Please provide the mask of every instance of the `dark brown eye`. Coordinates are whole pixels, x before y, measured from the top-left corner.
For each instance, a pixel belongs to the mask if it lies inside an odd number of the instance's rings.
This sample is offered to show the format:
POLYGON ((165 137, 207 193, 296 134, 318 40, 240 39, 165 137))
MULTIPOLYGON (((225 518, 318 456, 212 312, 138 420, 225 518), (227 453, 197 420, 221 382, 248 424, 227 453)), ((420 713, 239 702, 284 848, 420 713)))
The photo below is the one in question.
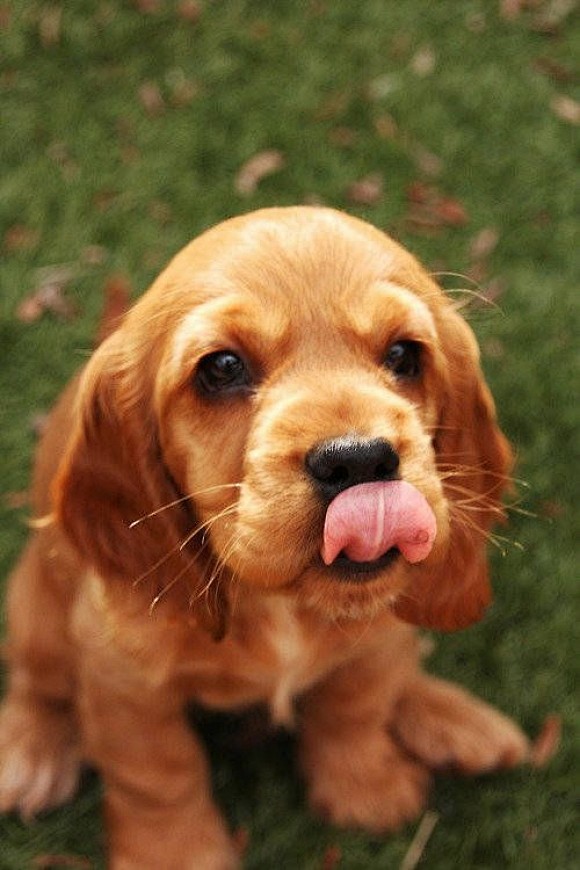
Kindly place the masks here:
POLYGON ((251 386, 252 380, 250 373, 245 363, 239 355, 229 349, 208 354, 200 360, 195 375, 195 385, 205 394, 212 395, 242 391, 251 386))
POLYGON ((398 378, 405 379, 417 379, 421 374, 422 369, 421 362, 421 353, 422 349, 420 343, 412 340, 397 341, 390 347, 384 361, 384 366, 398 378))

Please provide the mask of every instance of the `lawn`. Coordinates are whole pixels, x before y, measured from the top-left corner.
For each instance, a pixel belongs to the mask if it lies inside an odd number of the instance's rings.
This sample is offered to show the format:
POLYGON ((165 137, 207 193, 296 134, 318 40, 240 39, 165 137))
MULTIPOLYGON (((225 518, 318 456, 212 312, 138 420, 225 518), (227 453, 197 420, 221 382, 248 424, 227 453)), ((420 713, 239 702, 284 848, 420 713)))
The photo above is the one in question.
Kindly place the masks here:
MULTIPOLYGON (((437 273, 446 289, 466 299, 502 420, 518 454, 519 508, 512 513, 505 546, 492 552, 496 604, 481 624, 457 635, 435 636, 430 668, 471 688, 515 717, 534 735, 550 712, 562 717, 562 748, 547 767, 474 780, 438 779, 432 798, 434 826, 418 865, 432 870, 513 868, 567 870, 577 866, 580 844, 572 794, 578 787, 577 627, 580 616, 575 585, 578 561, 573 526, 578 494, 578 356, 580 269, 579 79, 580 33, 577 4, 563 0, 436 0, 181 0, 77 0, 73 3, 11 0, 0 5, 0 577, 5 578, 26 536, 26 490, 36 433, 59 390, 90 351, 105 284, 120 275, 138 295, 186 240, 226 216, 268 205, 320 202, 359 214, 398 237, 437 273)), ((331 829, 309 816, 293 766, 291 738, 237 752, 226 721, 206 728, 214 763, 216 793, 233 828, 245 832, 247 870, 354 870, 401 867, 418 825, 383 840, 331 829)), ((0 870, 103 867, 98 780, 89 775, 76 802, 30 825, 0 817, 0 870)))

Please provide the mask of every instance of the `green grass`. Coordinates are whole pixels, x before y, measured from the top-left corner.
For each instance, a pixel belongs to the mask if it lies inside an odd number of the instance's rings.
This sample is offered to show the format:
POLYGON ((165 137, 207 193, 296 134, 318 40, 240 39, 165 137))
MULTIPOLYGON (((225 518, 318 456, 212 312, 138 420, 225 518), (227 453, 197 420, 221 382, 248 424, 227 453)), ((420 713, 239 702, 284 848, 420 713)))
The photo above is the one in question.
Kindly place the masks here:
MULTIPOLYGON (((482 288, 496 287, 498 308, 474 305, 473 319, 505 429, 517 447, 526 515, 514 514, 508 535, 522 544, 493 555, 497 603, 482 625, 437 641, 432 668, 465 684, 509 712, 533 734, 553 710, 563 716, 563 746, 548 768, 468 781, 439 779, 432 801, 440 817, 420 864, 430 870, 511 868, 567 870, 577 866, 580 845, 573 813, 574 766, 578 764, 577 643, 578 608, 573 520, 578 497, 578 403, 579 261, 578 128, 556 112, 558 96, 579 100, 573 60, 580 56, 580 30, 576 13, 546 0, 510 19, 488 0, 420 2, 416 0, 200 0, 198 22, 186 21, 178 3, 159 1, 149 15, 139 10, 145 3, 78 0, 71 4, 16 0, 0 4, 0 475, 0 573, 5 577, 24 540, 26 510, 15 508, 13 495, 26 489, 34 441, 30 419, 47 408, 90 349, 106 278, 120 271, 140 293, 171 255, 194 234, 223 217, 265 205, 319 201, 352 211, 395 233, 435 270, 474 273, 472 242, 484 228, 495 228, 499 240, 476 275, 482 288), (75 275, 65 289, 77 313, 66 322, 48 313, 31 324, 18 319, 18 306, 39 284, 38 268, 69 263, 75 275), (408 191, 417 181, 462 204, 469 220, 452 225, 417 226, 408 191), (271 147, 284 153, 284 167, 245 198, 235 192, 236 173, 249 157, 271 147), (383 194, 367 206, 351 201, 350 183, 375 172, 383 175, 383 194), (149 109, 143 104, 143 86, 148 85, 149 109)), ((248 869, 319 870, 328 846, 339 846, 344 870, 398 867, 413 837, 414 827, 383 841, 333 830, 309 817, 291 761, 291 740, 236 755, 212 738, 216 791, 232 825, 249 829, 248 869)), ((75 803, 29 826, 0 817, 0 870, 25 870, 45 854, 86 855, 95 867, 102 866, 99 785, 92 777, 75 803)), ((446 287, 476 286, 464 279, 448 277, 446 287)))

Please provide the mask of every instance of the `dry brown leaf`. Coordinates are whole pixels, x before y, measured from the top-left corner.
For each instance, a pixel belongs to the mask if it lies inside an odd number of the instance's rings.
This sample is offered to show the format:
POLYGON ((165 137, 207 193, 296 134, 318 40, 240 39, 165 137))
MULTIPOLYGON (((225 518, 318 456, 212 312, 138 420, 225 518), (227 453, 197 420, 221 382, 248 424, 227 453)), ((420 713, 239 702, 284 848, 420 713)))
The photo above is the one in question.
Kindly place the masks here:
POLYGON ((250 843, 250 835, 249 830, 245 827, 240 827, 234 831, 232 836, 234 848, 240 857, 243 857, 247 851, 250 843))
POLYGON ((0 30, 5 31, 9 29, 11 23, 12 11, 8 4, 0 4, 0 30))
POLYGON ((420 145, 416 145, 413 149, 413 156, 419 170, 424 174, 433 177, 440 175, 443 169, 443 161, 435 154, 426 149, 420 145))
POLYGON ((163 113, 165 109, 165 102, 159 87, 154 81, 147 81, 140 86, 138 92, 139 99, 146 112, 151 116, 157 116, 163 113))
POLYGON ((424 45, 418 49, 412 58, 410 64, 412 70, 418 77, 426 77, 432 74, 436 65, 436 56, 432 47, 428 45, 424 45))
POLYGON ((576 81, 578 77, 575 71, 569 68, 550 57, 542 56, 534 60, 532 66, 538 72, 556 82, 561 83, 570 83, 576 81))
POLYGON ((345 126, 339 126, 329 131, 328 136, 330 143, 339 147, 347 148, 351 147, 356 143, 358 136, 357 131, 345 126))
POLYGON ((321 870, 336 870, 340 863, 342 858, 342 852, 339 846, 335 845, 331 845, 327 847, 323 857, 321 866, 321 870))
POLYGON ((535 9, 541 6, 546 0, 501 0, 500 5, 500 16, 506 20, 514 20, 519 16, 522 11, 535 9))
POLYGON ((398 126, 393 116, 388 113, 383 113, 375 119, 374 124, 375 129, 380 138, 386 140, 392 140, 396 138, 398 134, 398 126))
POLYGON ((555 96, 551 102, 551 108, 556 116, 565 122, 576 126, 580 124, 580 103, 570 97, 561 94, 555 96))
POLYGON ((40 232, 24 225, 20 224, 15 224, 6 231, 3 241, 4 249, 8 252, 28 251, 33 249, 37 246, 40 239, 40 232))
POLYGON ((16 311, 16 316, 20 321, 28 323, 36 321, 46 312, 51 313, 63 320, 71 320, 76 314, 76 309, 65 295, 65 288, 76 275, 76 269, 69 265, 62 265, 43 268, 36 271, 37 285, 35 290, 21 302, 16 311))
POLYGON ((577 0, 548 0, 548 2, 536 3, 539 9, 533 20, 532 29, 538 32, 548 35, 557 35, 566 18, 572 13, 576 11, 578 5, 577 0))
POLYGON ((469 252, 470 259, 475 261, 485 259, 495 250, 499 240, 499 233, 497 229, 493 227, 485 227, 473 237, 470 245, 469 252))
POLYGON ((154 14, 158 12, 161 4, 161 0, 133 0, 133 4, 138 11, 145 14, 154 14))
POLYGON ((348 201, 354 204, 365 205, 376 205, 383 197, 384 180, 382 174, 378 173, 373 173, 352 183, 347 189, 346 194, 348 201))
POLYGON ((244 196, 248 196, 255 192, 259 184, 264 178, 281 170, 285 164, 285 160, 284 155, 280 151, 273 149, 268 149, 256 154, 243 164, 238 173, 235 179, 234 185, 237 193, 244 196))
POLYGON ((50 5, 41 10, 38 23, 39 29, 39 38, 42 46, 46 49, 51 48, 59 43, 61 35, 62 23, 62 7, 57 5, 50 5))
POLYGON ((461 226, 469 222, 469 216, 464 206, 456 199, 444 195, 436 186, 420 181, 414 181, 407 189, 407 198, 410 204, 405 220, 406 225, 410 232, 416 232, 428 235, 436 235, 442 228, 452 226, 461 226))
POLYGON ((559 748, 561 736, 561 717, 555 714, 547 716, 540 733, 534 742, 531 752, 531 762, 534 767, 544 767, 553 757, 559 748))
POLYGON ((467 223, 469 219, 466 209, 458 200, 451 198, 443 198, 436 202, 433 206, 435 213, 445 225, 452 226, 461 226, 467 223))
POLYGON ((178 17, 189 23, 197 23, 201 15, 202 10, 200 4, 194 0, 181 0, 178 6, 177 11, 178 17))

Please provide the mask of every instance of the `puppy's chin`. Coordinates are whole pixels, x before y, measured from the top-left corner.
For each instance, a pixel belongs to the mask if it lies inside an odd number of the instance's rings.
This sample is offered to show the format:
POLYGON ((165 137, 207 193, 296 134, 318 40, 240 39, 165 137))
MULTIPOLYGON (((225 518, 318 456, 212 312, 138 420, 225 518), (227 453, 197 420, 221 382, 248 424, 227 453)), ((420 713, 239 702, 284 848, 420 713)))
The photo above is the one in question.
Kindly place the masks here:
POLYGON ((392 558, 384 558, 372 565, 365 563, 359 566, 347 565, 339 563, 328 567, 321 564, 316 564, 306 569, 291 586, 292 593, 300 604, 315 611, 329 620, 356 620, 373 618, 381 612, 390 609, 397 598, 409 584, 409 570, 413 570, 401 557, 394 554, 392 558))
POLYGON ((339 558, 333 565, 325 566, 318 552, 313 550, 298 569, 296 557, 284 559, 284 553, 272 554, 271 559, 257 560, 233 559, 229 566, 242 587, 272 591, 278 590, 304 607, 314 611, 328 621, 369 619, 390 608, 399 595, 408 588, 412 573, 418 570, 417 566, 409 566, 398 553, 389 554, 373 563, 362 563, 358 565, 339 558))

